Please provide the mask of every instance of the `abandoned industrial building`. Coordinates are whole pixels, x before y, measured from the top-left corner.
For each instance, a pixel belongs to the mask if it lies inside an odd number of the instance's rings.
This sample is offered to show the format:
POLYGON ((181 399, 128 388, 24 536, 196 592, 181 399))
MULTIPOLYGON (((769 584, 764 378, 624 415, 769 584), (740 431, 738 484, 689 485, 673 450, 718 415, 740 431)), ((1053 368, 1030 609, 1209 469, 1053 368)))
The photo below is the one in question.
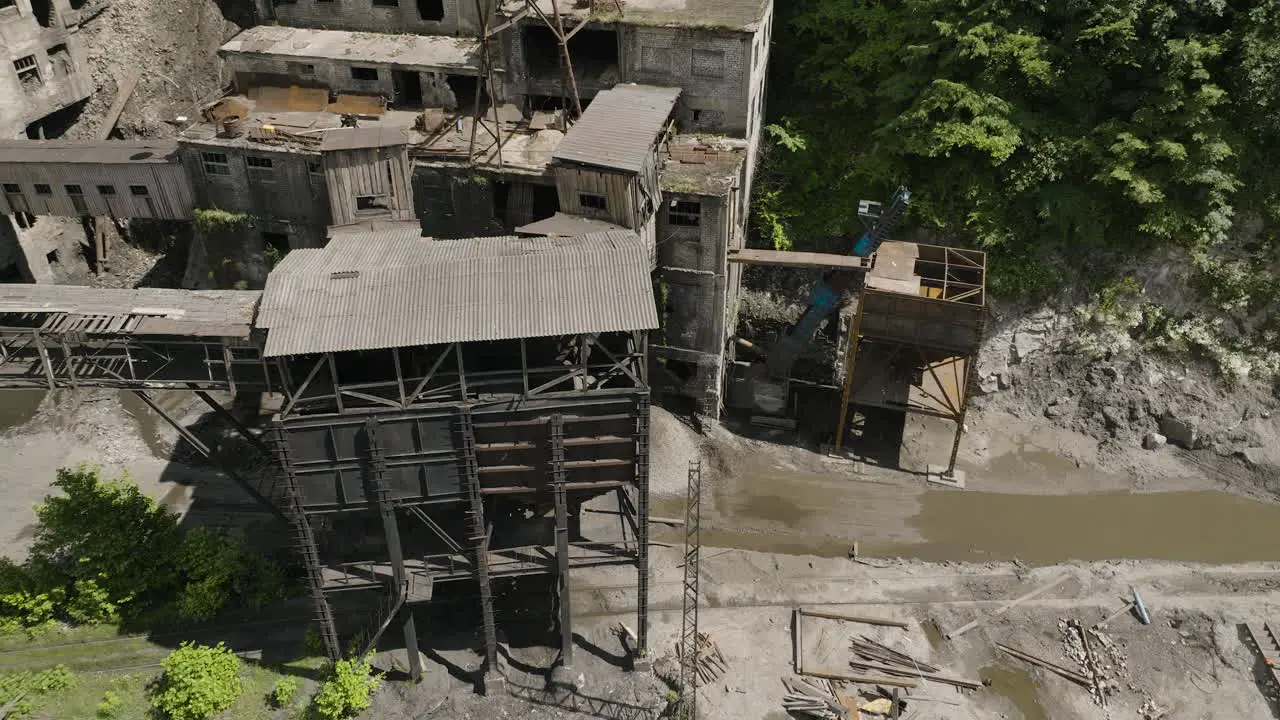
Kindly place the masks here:
MULTIPOLYGON (((266 0, 256 10, 267 23, 245 29, 220 47, 227 92, 200 108, 172 140, 79 142, 0 140, 0 211, 4 277, 28 282, 0 286, 0 387, 106 387, 133 391, 207 456, 210 448, 147 396, 151 389, 190 389, 226 417, 208 391, 257 395, 270 416, 270 444, 243 430, 275 470, 265 479, 227 472, 258 502, 289 524, 306 571, 326 652, 336 659, 353 636, 368 650, 401 629, 412 675, 421 673, 415 611, 445 583, 463 580, 478 586, 483 632, 482 688, 500 680, 493 587, 530 574, 555 578, 562 667, 573 661, 571 582, 576 569, 622 563, 636 566, 636 633, 630 648, 633 667, 647 664, 649 393, 683 398, 700 414, 717 417, 728 408, 792 416, 807 391, 842 400, 830 417, 839 450, 850 408, 879 407, 946 417, 961 427, 985 299, 983 254, 904 243, 882 243, 905 207, 905 189, 886 211, 867 206, 875 242, 851 256, 745 250, 751 190, 759 150, 773 8, 769 0, 693 0, 676 12, 660 0, 508 3, 266 0), (43 254, 22 240, 22 230, 44 216, 193 222, 184 289, 101 290, 48 285, 43 254), (737 359, 737 306, 745 265, 825 268, 838 289, 865 272, 865 289, 834 366, 805 371, 799 356, 815 330, 803 322, 779 340, 785 362, 753 363, 737 359), (616 495, 616 524, 584 523, 583 502, 616 495), (377 609, 359 622, 334 608, 377 609)), ((52 15, 63 40, 73 29, 52 15)))
POLYGON ((79 37, 79 10, 73 10, 70 0, 7 0, 0 5, 0 90, 0 140, 26 135, 29 126, 50 114, 84 100, 92 93, 92 87, 84 67, 84 56, 79 37))

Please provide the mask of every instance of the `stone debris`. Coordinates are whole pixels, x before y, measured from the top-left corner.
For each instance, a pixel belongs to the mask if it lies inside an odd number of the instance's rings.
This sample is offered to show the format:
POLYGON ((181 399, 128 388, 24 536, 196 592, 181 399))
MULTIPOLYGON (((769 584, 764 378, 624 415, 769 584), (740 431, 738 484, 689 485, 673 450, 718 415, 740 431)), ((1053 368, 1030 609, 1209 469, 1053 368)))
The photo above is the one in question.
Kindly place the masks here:
MULTIPOLYGON (((1105 698, 1098 695, 1098 688, 1108 697, 1119 692, 1121 681, 1127 679, 1129 674, 1126 660, 1118 645, 1105 633, 1095 628, 1085 630, 1089 635, 1097 672, 1097 680, 1096 687, 1090 690, 1096 704, 1105 705, 1105 698)), ((1085 677, 1092 677, 1086 652, 1079 633, 1068 619, 1060 618, 1058 622, 1059 633, 1062 638, 1064 656, 1072 661, 1085 677)))
POLYGON ((1151 450, 1155 450, 1167 444, 1167 437, 1161 434, 1154 432, 1149 432, 1143 439, 1142 445, 1144 449, 1151 450))

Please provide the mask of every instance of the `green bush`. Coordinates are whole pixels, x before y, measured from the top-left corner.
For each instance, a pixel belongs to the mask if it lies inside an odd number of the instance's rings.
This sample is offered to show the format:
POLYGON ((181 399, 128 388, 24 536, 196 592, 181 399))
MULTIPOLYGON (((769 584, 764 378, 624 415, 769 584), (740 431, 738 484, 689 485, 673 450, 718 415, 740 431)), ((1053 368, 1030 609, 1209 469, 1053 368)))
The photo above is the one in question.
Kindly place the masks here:
POLYGON ((163 661, 163 675, 151 701, 153 707, 172 720, 204 720, 226 709, 241 695, 242 685, 239 675, 240 661, 222 642, 212 647, 184 643, 163 661))
POLYGON ((279 563, 248 549, 242 537, 197 527, 186 535, 178 553, 178 571, 184 584, 177 601, 178 614, 185 619, 204 620, 212 618, 218 611, 231 604, 256 609, 288 597, 291 586, 287 573, 279 563))
POLYGON ((354 717, 370 706, 370 694, 380 686, 381 675, 373 674, 368 657, 359 660, 353 659, 339 661, 333 667, 329 677, 323 682, 312 703, 314 714, 323 720, 338 720, 354 717))
POLYGON ((115 692, 108 690, 105 693, 102 701, 97 705, 96 712, 97 717, 106 719, 115 718, 119 713, 123 707, 124 703, 123 699, 115 692))
POLYGON ((30 712, 37 708, 42 696, 69 688, 74 684, 74 677, 65 665, 59 665, 39 672, 28 671, 9 673, 0 673, 0 706, 6 704, 24 692, 26 693, 12 708, 8 717, 16 717, 30 712))
POLYGON ((281 678, 277 681, 268 697, 269 703, 277 709, 286 707, 294 700, 300 688, 301 682, 297 677, 289 676, 281 678))

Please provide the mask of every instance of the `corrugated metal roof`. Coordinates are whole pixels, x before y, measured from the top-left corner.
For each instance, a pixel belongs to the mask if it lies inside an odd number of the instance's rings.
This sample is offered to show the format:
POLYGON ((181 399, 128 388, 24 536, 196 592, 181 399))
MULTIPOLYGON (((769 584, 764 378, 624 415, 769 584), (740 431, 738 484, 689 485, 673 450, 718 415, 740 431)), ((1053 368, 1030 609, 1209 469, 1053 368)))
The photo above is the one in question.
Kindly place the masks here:
POLYGON ((89 317, 124 317, 155 318, 142 321, 132 330, 132 334, 151 334, 247 337, 252 326, 255 308, 262 293, 255 291, 193 291, 155 288, 113 289, 76 286, 21 284, 0 284, 0 313, 53 313, 89 317))
POLYGON ((549 236, 572 237, 598 232, 603 232, 626 229, 621 226, 601 220, 583 217, 557 212, 550 217, 519 227, 515 228, 516 232, 524 234, 549 236))
POLYGON ((52 140, 0 140, 0 163, 75 163, 98 164, 147 163, 169 164, 176 161, 177 141, 156 140, 87 142, 52 140))
POLYGON ((370 127, 362 128, 347 128, 327 130, 323 135, 320 152, 374 148, 409 144, 408 128, 370 127))
POLYGON ((622 84, 597 94, 576 124, 571 127, 553 154, 554 160, 578 163, 639 173, 665 127, 679 97, 681 89, 629 84, 622 84))
POLYGON ((648 252, 632 231, 615 231, 568 238, 526 238, 504 237, 430 241, 403 233, 349 234, 336 239, 323 250, 300 250, 290 253, 268 277, 256 325, 268 328, 265 356, 347 351, 657 328, 658 320, 650 281, 648 252))

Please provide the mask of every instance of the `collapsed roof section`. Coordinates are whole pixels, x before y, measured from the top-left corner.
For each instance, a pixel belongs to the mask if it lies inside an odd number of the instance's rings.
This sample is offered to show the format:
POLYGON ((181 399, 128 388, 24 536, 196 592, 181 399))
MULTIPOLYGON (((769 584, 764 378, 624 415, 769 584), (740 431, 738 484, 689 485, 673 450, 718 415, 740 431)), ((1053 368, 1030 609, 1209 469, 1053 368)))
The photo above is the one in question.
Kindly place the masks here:
MULTIPOLYGON (((557 8, 561 16, 577 21, 584 20, 632 25, 692 28, 717 28, 750 32, 759 28, 768 15, 773 0, 595 0, 584 7, 579 3, 568 3, 561 1, 557 8)), ((518 15, 526 5, 525 0, 511 0, 504 5, 503 13, 509 16, 518 15)), ((553 15, 552 0, 535 0, 534 5, 546 18, 553 15)))
POLYGON ((408 229, 380 233, 351 233, 335 237, 326 248, 293 250, 268 277, 256 325, 268 329, 264 353, 266 357, 579 334, 653 329, 659 325, 649 275, 648 251, 635 233, 620 230, 568 238, 528 238, 500 237, 431 241, 408 229))
POLYGON ((220 55, 253 54, 300 60, 314 59, 422 70, 455 70, 464 69, 478 72, 480 44, 476 39, 444 36, 404 35, 307 29, 269 25, 261 25, 244 30, 220 48, 220 55))

